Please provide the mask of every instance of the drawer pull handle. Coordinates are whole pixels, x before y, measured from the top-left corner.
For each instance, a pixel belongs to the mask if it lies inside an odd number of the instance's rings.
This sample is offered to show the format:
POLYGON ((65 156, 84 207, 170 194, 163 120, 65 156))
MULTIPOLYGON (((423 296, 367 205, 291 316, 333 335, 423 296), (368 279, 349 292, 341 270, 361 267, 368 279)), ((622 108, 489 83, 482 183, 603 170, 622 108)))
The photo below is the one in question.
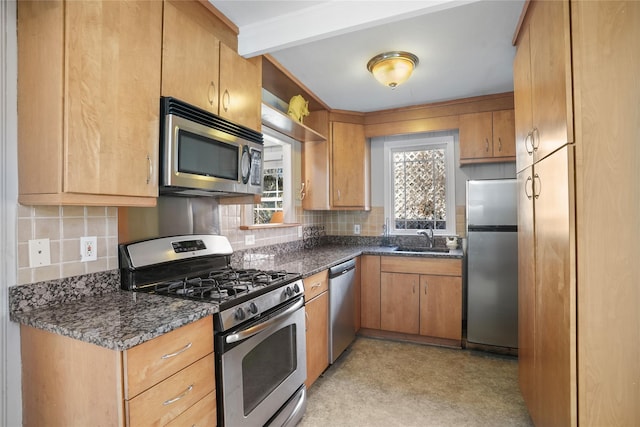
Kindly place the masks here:
POLYGON ((192 383, 184 392, 183 392, 179 395, 171 399, 167 400, 163 402, 163 405, 169 405, 181 399, 191 392, 194 386, 192 383))
POLYGON ((163 355, 162 357, 161 355, 161 359, 168 359, 176 356, 184 352, 189 349, 192 345, 192 342, 189 342, 188 344, 181 349, 173 353, 163 355))
POLYGON ((320 287, 322 283, 320 282, 316 283, 311 286, 311 289, 314 289, 320 287))

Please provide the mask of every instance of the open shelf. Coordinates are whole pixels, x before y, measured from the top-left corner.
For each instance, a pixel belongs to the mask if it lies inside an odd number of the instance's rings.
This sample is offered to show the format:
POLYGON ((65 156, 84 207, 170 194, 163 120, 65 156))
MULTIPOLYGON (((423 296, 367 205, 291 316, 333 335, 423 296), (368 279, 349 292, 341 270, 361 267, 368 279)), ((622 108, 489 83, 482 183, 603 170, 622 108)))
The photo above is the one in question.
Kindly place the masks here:
POLYGON ((295 121, 287 115, 267 104, 262 103, 262 123, 266 126, 303 143, 308 142, 326 141, 327 138, 310 128, 301 123, 295 121))

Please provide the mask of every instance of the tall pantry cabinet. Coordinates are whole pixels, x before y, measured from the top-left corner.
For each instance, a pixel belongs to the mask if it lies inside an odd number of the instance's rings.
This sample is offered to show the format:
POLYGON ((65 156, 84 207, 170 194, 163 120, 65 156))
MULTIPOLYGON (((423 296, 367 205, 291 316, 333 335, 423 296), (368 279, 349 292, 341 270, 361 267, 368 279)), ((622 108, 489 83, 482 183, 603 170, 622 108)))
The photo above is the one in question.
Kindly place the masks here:
POLYGON ((640 300, 640 268, 635 257, 640 236, 640 127, 640 86, 635 78, 640 71, 640 57, 628 54, 640 50, 640 2, 534 1, 527 3, 523 21, 516 38, 517 52, 514 64, 514 85, 518 179, 519 183, 519 376, 523 395, 535 425, 640 425, 640 316, 637 311, 640 300))

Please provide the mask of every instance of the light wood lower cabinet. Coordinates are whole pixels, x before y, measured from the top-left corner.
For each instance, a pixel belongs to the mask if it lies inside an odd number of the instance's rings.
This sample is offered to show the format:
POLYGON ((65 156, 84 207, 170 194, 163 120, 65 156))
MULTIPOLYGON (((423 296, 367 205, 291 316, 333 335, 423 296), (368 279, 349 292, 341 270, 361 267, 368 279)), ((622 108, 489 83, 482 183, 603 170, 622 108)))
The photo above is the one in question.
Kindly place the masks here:
POLYGON ((307 379, 305 383, 308 389, 329 365, 329 303, 328 280, 328 272, 326 270, 304 279, 305 295, 306 303, 305 307, 306 315, 306 335, 307 365, 307 379))
POLYGON ((118 426, 177 425, 215 425, 216 413, 213 344, 213 323, 210 316, 124 351, 116 351, 27 326, 21 326, 23 426, 56 426, 85 425, 118 426))
POLYGON ((381 329, 391 331, 412 334, 419 334, 419 290, 420 276, 416 274, 394 273, 382 272, 380 280, 381 329))
POLYGON ((458 276, 450 276, 420 275, 420 335, 430 336, 457 340, 461 340, 462 336, 462 307, 461 303, 462 299, 462 278, 458 276))
POLYGON ((462 331, 462 260, 453 259, 364 255, 362 259, 361 294, 361 334, 384 337, 393 337, 422 342, 430 342, 459 347, 461 343, 462 331))

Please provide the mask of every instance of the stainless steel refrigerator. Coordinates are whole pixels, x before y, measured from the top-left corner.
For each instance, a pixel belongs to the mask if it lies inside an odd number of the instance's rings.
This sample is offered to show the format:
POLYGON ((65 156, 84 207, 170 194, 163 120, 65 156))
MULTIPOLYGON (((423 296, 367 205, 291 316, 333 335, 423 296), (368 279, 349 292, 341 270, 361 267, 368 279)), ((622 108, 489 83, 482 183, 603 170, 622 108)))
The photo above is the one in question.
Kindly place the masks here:
POLYGON ((518 275, 517 202, 517 185, 515 179, 497 179, 493 180, 468 180, 467 186, 467 341, 471 343, 513 348, 517 348, 518 312, 518 275))

